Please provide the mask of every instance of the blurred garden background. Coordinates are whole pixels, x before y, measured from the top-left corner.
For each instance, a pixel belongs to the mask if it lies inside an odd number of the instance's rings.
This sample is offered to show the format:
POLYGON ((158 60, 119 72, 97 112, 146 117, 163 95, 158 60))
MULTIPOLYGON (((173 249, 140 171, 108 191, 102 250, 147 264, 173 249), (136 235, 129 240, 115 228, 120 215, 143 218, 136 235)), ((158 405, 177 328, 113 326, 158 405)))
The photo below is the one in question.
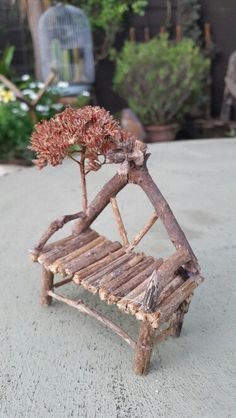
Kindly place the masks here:
POLYGON ((218 137, 235 137, 235 125, 236 69, 234 26, 236 7, 233 0, 222 1, 204 0, 76 0, 58 3, 52 0, 0 0, 0 162, 30 164, 33 158, 31 151, 27 148, 33 127, 38 121, 49 118, 69 105, 79 107, 88 104, 103 106, 119 119, 124 128, 131 131, 145 142, 151 142, 218 137))

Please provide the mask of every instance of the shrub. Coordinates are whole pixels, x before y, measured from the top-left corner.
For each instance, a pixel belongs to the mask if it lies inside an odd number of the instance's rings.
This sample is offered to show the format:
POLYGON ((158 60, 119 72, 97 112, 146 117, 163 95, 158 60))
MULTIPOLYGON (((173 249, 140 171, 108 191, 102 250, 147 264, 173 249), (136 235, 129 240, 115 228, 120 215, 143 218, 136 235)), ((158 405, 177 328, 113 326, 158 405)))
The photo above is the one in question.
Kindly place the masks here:
POLYGON ((140 43, 126 42, 120 53, 113 52, 113 56, 116 61, 116 70, 114 80, 114 88, 128 103, 140 118, 144 124, 168 124, 174 122, 180 122, 187 113, 190 112, 192 106, 201 105, 203 98, 203 93, 204 81, 209 68, 209 60, 204 58, 199 48, 189 39, 184 39, 178 43, 170 42, 167 35, 163 35, 159 38, 155 38, 145 43, 140 43))

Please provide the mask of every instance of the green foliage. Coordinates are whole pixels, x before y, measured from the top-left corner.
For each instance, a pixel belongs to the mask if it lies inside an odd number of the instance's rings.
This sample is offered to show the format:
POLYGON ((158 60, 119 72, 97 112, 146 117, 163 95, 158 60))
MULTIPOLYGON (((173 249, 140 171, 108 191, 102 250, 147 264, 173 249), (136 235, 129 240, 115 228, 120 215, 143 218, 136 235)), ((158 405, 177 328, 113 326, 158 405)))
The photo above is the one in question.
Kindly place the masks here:
POLYGON ((108 54, 110 48, 111 48, 116 36, 117 32, 121 29, 126 13, 130 10, 139 15, 144 15, 144 10, 148 3, 148 0, 107 0, 72 0, 71 3, 78 7, 80 7, 87 15, 91 25, 94 37, 95 52, 97 60, 105 58, 108 54))
MULTIPOLYGON (((27 105, 16 100, 15 100, 14 95, 8 102, 6 101, 0 100, 0 159, 5 159, 7 160, 20 158, 31 159, 33 154, 27 148, 29 140, 34 124, 29 113, 29 109, 27 105)), ((37 120, 48 119, 52 116, 59 110, 61 110, 62 106, 56 103, 56 96, 51 93, 46 93, 42 98, 36 108, 36 116, 37 120)), ((19 83, 19 87, 25 96, 32 100, 35 98, 36 94, 39 89, 40 85, 31 79, 19 83)), ((0 85, 0 86, 6 93, 10 93, 0 85)))
MULTIPOLYGON (((32 152, 27 149, 34 124, 30 115, 29 108, 25 103, 21 103, 15 99, 14 95, 2 85, 0 83, 0 160, 4 159, 8 160, 12 159, 23 158, 27 160, 32 158, 32 152)), ((51 118, 56 113, 63 110, 64 105, 58 102, 58 93, 57 89, 53 89, 53 91, 47 91, 40 100, 35 110, 35 114, 37 121, 51 118)), ((31 78, 25 74, 18 83, 18 87, 29 101, 33 101, 36 97, 39 90, 42 86, 42 83, 36 82, 31 78)), ((77 100, 76 107, 81 107, 89 104, 90 96, 86 96, 80 95, 77 100)))
POLYGON ((201 5, 199 0, 177 0, 177 23, 181 26, 182 32, 183 37, 186 37, 191 39, 198 44, 200 43, 201 31, 200 32, 199 22, 201 15, 201 5))
POLYGON ((2 74, 7 77, 9 77, 11 72, 11 64, 13 59, 15 48, 14 46, 6 47, 2 54, 0 60, 0 74, 2 74))
POLYGON ((0 104, 0 159, 11 159, 20 158, 24 155, 33 126, 33 123, 29 116, 28 112, 26 112, 19 102, 11 102, 4 104, 0 104))
POLYGON ((209 60, 203 57, 198 47, 190 39, 185 39, 177 44, 169 41, 167 35, 163 35, 159 38, 155 38, 145 43, 140 43, 126 42, 121 52, 117 53, 113 52, 113 57, 116 61, 116 71, 114 79, 114 88, 128 103, 140 118, 144 124, 167 124, 172 122, 181 121, 186 114, 190 111, 192 106, 196 106, 201 103, 203 95, 203 81, 209 68, 209 60))

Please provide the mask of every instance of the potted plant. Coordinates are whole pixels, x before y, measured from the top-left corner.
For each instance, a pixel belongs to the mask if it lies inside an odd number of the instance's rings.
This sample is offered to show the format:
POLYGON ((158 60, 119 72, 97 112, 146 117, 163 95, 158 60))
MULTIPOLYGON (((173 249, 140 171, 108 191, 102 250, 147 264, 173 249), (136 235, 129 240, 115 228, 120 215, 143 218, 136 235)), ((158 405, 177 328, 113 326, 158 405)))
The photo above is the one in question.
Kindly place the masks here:
POLYGON ((169 40, 167 35, 165 34, 144 43, 126 42, 121 52, 117 53, 113 52, 113 56, 116 61, 116 70, 114 80, 114 88, 122 97, 126 99, 130 108, 134 110, 146 127, 147 139, 151 142, 170 140, 174 139, 178 128, 178 124, 182 121, 185 115, 190 112, 192 106, 198 104, 203 95, 203 81, 208 70, 209 66, 209 60, 204 58, 199 48, 189 39, 184 39, 180 42, 176 43, 169 40))

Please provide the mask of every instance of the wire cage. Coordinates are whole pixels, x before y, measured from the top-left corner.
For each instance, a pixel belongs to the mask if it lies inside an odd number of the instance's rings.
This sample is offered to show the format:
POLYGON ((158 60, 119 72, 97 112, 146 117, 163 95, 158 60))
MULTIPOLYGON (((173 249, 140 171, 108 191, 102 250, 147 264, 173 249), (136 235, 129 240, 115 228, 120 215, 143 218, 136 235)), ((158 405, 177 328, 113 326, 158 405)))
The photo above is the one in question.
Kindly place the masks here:
POLYGON ((41 15, 39 22, 39 36, 42 72, 44 82, 48 76, 51 69, 56 70, 56 82, 61 81, 70 84, 93 84, 95 76, 92 39, 90 27, 88 20, 84 12, 80 9, 71 5, 59 3, 49 8, 41 15))

